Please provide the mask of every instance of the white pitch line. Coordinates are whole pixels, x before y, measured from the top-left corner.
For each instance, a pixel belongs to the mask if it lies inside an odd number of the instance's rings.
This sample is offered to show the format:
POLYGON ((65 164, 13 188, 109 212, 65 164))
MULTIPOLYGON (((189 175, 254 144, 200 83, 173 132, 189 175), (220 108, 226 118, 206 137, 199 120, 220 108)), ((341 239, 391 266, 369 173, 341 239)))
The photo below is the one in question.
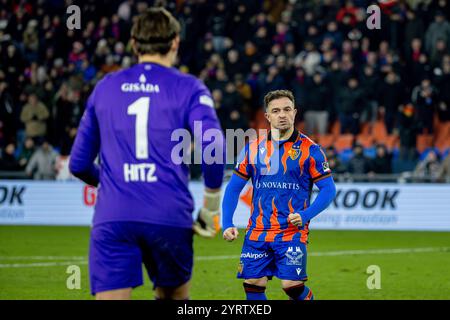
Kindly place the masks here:
POLYGON ((88 264, 87 260, 81 261, 83 260, 75 260, 77 261, 72 261, 52 262, 33 263, 25 264, 0 264, 0 269, 3 268, 20 268, 39 267, 47 267, 64 266, 73 265, 88 264))
POLYGON ((0 260, 67 260, 86 260, 86 256, 0 256, 0 260))
MULTIPOLYGON (((450 247, 431 247, 427 248, 403 248, 381 249, 357 250, 334 251, 316 252, 312 252, 307 255, 311 256, 321 257, 326 256, 335 256, 358 255, 387 254, 419 253, 436 252, 450 252, 450 247)), ((31 257, 23 256, 9 256, 7 257, 0 257, 0 260, 26 260, 27 258, 30 260, 51 260, 55 258, 54 260, 60 260, 64 258, 69 258, 71 261, 51 262, 46 262, 22 264, 0 264, 0 268, 15 268, 38 267, 44 267, 63 266, 81 264, 88 264, 86 257, 81 257, 43 256, 29 256, 31 257)), ((197 261, 203 261, 224 260, 239 259, 239 255, 217 255, 213 256, 199 256, 194 259, 197 261)))

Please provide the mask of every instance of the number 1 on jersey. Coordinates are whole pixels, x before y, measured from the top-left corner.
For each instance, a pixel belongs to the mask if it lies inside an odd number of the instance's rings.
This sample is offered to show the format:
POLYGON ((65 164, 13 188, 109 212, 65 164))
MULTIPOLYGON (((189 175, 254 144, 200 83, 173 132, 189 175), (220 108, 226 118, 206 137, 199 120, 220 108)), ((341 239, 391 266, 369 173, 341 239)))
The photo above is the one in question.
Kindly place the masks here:
POLYGON ((150 97, 141 97, 132 104, 128 106, 127 113, 129 115, 136 115, 135 137, 136 159, 146 159, 149 157, 148 152, 148 136, 147 132, 148 122, 148 118, 150 101, 150 97))

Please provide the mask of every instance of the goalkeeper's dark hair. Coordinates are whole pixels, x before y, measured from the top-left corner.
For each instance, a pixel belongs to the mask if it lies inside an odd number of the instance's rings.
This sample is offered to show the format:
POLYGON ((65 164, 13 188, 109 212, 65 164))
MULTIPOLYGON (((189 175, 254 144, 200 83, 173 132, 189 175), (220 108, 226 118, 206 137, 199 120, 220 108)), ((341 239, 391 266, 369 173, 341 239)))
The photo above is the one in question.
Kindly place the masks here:
POLYGON ((135 54, 139 55, 150 54, 154 55, 155 54, 165 55, 169 52, 173 41, 180 32, 180 23, 175 19, 171 13, 162 7, 150 8, 135 18, 131 31, 131 37, 134 41, 135 45, 134 46, 135 54))
POLYGON ((289 99, 293 102, 295 109, 295 100, 294 96, 292 92, 288 90, 274 90, 276 91, 271 91, 267 93, 264 97, 264 110, 268 111, 267 110, 267 109, 271 101, 285 97, 289 99))

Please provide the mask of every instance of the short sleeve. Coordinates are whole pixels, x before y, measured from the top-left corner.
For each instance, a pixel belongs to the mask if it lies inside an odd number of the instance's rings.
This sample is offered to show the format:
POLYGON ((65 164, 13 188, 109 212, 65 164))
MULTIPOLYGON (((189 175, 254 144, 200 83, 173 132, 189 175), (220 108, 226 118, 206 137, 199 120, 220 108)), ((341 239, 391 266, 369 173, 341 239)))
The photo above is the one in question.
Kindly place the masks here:
POLYGON ((327 177, 331 176, 331 172, 328 161, 324 152, 319 145, 313 145, 310 147, 309 170, 310 175, 314 183, 327 177))
POLYGON ((247 144, 241 151, 239 155, 238 156, 236 165, 234 169, 234 173, 242 178, 247 180, 251 177, 252 173, 252 167, 250 164, 249 157, 250 159, 249 150, 249 145, 247 144))

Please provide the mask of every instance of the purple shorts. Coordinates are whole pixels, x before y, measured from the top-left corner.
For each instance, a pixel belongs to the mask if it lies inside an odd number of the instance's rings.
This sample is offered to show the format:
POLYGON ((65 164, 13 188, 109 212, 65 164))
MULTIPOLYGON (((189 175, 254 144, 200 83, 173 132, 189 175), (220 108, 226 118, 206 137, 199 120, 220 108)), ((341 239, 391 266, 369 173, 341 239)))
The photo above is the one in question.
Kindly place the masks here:
POLYGON ((108 222, 94 226, 91 232, 89 259, 89 265, 91 292, 94 295, 99 292, 125 288, 133 288, 143 284, 142 265, 143 263, 155 287, 161 287, 166 288, 177 287, 185 283, 191 278, 193 263, 193 233, 192 229, 137 222, 108 222))

